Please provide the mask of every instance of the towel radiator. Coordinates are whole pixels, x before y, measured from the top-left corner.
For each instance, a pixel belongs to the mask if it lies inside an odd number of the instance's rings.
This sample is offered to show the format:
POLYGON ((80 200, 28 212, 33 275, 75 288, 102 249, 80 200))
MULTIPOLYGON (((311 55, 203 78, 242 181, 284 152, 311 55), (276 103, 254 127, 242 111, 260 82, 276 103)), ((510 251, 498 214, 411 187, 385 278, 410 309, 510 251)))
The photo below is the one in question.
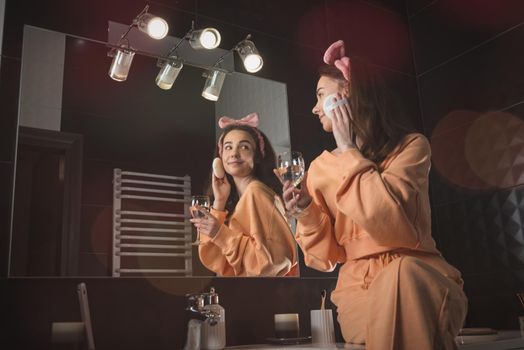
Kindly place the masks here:
POLYGON ((174 276, 192 276, 192 230, 189 210, 191 191, 191 179, 188 175, 181 177, 119 170, 114 168, 113 181, 113 229, 112 252, 112 275, 117 278, 123 275, 174 276))

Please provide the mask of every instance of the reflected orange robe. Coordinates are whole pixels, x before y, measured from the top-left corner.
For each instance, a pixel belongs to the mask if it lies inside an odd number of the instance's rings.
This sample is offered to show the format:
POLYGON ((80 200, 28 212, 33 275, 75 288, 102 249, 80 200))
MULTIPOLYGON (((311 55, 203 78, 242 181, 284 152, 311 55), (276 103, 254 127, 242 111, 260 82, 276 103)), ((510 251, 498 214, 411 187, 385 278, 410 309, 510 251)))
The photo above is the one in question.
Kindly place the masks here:
POLYGON ((292 276, 298 275, 297 258, 297 246, 289 225, 284 215, 284 208, 281 200, 269 187, 257 180, 250 183, 239 200, 228 224, 224 224, 227 212, 212 209, 211 213, 219 220, 221 226, 214 238, 201 234, 202 243, 199 247, 199 255, 202 263, 210 270, 221 276, 292 276))
POLYGON ((307 186, 313 200, 300 217, 297 226, 297 240, 304 253, 306 265, 321 271, 332 271, 338 263, 342 263, 336 288, 331 299, 337 307, 339 322, 346 342, 366 343, 366 349, 446 349, 454 347, 453 339, 463 322, 468 304, 463 293, 460 272, 447 263, 440 254, 431 235, 431 217, 428 190, 428 177, 430 166, 430 147, 426 138, 419 134, 409 134, 379 167, 367 159, 355 148, 336 155, 325 151, 311 163, 307 179, 307 186))

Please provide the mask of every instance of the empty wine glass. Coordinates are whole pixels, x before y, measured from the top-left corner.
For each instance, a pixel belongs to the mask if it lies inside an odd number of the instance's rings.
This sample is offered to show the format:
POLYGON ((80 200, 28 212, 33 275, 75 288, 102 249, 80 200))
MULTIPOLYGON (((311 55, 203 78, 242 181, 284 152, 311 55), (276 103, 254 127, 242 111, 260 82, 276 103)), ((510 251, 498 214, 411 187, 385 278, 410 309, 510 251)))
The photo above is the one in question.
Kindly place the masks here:
MULTIPOLYGON (((300 184, 304 177, 305 169, 305 163, 301 153, 294 151, 286 151, 277 155, 277 172, 282 183, 286 181, 291 181, 294 187, 296 187, 300 184)), ((302 211, 296 206, 296 212, 302 211)), ((295 195, 293 191, 292 193, 293 199, 295 199, 295 195)))
MULTIPOLYGON (((209 196, 205 195, 195 195, 191 197, 191 204, 190 211, 193 218, 202 218, 206 215, 201 211, 203 210, 209 213, 210 209, 210 200, 209 196)), ((200 238, 200 231, 201 230, 197 229, 197 236, 195 241, 190 244, 194 245, 198 245, 201 243, 200 238)))

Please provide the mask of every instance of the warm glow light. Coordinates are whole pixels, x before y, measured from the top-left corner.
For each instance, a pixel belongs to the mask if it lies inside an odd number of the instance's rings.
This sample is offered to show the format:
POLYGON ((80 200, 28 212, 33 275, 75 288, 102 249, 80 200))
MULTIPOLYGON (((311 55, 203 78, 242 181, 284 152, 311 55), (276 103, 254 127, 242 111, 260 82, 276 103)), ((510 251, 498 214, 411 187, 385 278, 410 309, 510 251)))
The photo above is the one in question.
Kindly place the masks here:
POLYGON ((168 26, 167 22, 163 19, 159 17, 153 17, 155 18, 151 19, 147 25, 147 31, 149 36, 153 38, 158 40, 163 38, 167 35, 168 31, 168 26))
POLYGON ((258 72, 262 68, 263 64, 263 60, 253 42, 249 40, 244 40, 238 44, 236 49, 239 55, 243 62, 245 68, 248 72, 253 73, 258 72))
POLYGON ((191 46, 195 49, 213 49, 219 46, 221 40, 221 36, 217 29, 211 28, 206 28, 199 30, 193 31, 189 40, 191 46))
POLYGON ((251 54, 247 56, 246 56, 244 60, 244 65, 247 71, 252 73, 257 72, 261 69, 263 65, 263 61, 261 57, 261 56, 255 54, 251 54))
POLYGON ((169 28, 167 22, 163 19, 159 17, 153 15, 149 13, 144 13, 146 14, 141 15, 136 22, 138 29, 148 35, 152 38, 158 40, 163 38, 167 35, 169 28))
POLYGON ((203 47, 207 49, 212 49, 217 47, 220 41, 216 34, 212 31, 207 30, 203 32, 200 38, 203 47))
POLYGON ((441 118, 439 122, 435 127, 431 139, 432 163, 441 180, 470 190, 505 189, 520 186, 524 181, 524 122, 516 116, 506 112, 489 112, 482 114, 475 111, 461 110, 456 110, 441 118))

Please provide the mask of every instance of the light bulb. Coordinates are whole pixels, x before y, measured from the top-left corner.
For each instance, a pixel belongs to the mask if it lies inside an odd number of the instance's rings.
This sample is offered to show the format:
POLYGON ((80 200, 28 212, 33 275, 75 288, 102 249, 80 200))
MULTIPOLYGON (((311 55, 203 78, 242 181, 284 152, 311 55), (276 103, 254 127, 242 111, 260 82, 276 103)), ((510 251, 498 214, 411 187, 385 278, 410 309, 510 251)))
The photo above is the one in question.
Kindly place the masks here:
POLYGON ((245 40, 238 44, 237 49, 239 55, 243 62, 245 68, 248 72, 253 73, 258 72, 262 68, 263 64, 263 60, 253 42, 249 40, 245 40))
POLYGON ((168 26, 167 22, 163 19, 159 17, 155 17, 148 23, 147 28, 147 29, 149 36, 153 38, 158 40, 163 38, 167 35, 168 31, 168 26))
POLYGON ((158 40, 163 38, 168 34, 169 27, 166 21, 160 17, 153 15, 149 13, 146 13, 140 16, 136 24, 139 30, 147 34, 152 38, 158 40))
POLYGON ((191 46, 195 49, 213 49, 219 46, 221 40, 221 36, 219 32, 214 28, 204 28, 206 29, 197 30, 192 32, 189 41, 191 46))
POLYGON ((251 54, 247 56, 246 56, 244 60, 244 65, 247 71, 253 73, 258 71, 262 68, 263 64, 263 60, 262 60, 261 56, 255 54, 251 54))

